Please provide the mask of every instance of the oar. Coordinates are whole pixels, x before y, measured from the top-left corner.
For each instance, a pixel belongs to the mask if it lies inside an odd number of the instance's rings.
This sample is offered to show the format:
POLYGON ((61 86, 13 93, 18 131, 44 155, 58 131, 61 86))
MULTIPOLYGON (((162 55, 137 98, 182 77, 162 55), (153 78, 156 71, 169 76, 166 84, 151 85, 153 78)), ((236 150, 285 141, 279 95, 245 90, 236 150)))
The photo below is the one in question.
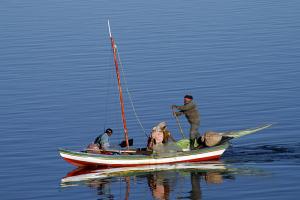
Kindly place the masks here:
POLYGON ((176 115, 174 110, 172 110, 173 114, 173 115, 175 118, 178 126, 181 134, 184 139, 186 138, 183 131, 179 120, 177 116, 176 115))

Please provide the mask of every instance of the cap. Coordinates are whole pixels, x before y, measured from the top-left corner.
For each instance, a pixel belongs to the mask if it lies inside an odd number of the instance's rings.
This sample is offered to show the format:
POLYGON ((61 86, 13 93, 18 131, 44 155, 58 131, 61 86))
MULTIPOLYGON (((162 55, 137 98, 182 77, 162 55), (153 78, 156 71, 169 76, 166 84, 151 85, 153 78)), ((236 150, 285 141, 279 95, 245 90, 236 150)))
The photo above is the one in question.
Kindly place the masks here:
POLYGON ((184 98, 190 99, 193 100, 193 96, 189 95, 185 95, 184 98))
POLYGON ((105 133, 113 133, 113 130, 111 128, 107 128, 109 129, 106 129, 105 133))

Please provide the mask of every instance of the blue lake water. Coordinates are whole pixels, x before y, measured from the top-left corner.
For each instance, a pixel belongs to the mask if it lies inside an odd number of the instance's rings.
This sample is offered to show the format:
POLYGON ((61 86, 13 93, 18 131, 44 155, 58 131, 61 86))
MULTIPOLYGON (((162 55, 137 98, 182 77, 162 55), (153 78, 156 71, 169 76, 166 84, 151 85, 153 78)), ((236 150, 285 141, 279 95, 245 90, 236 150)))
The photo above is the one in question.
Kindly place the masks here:
MULTIPOLYGON (((0 177, 1 199, 184 199, 298 199, 300 194, 299 188, 300 168, 300 81, 300 2, 295 0, 285 1, 269 0, 238 1, 234 0, 214 1, 208 0, 194 1, 171 0, 161 1, 116 1, 26 0, 10 0, 0 2, 0 128, 1 132, 0 149, 1 160, 0 177), (120 175, 93 180, 67 187, 61 186, 61 179, 75 168, 61 159, 56 151, 60 147, 74 147, 83 148, 107 127, 115 129, 112 141, 116 143, 123 139, 122 127, 107 24, 108 17, 111 22, 112 30, 118 46, 128 86, 141 121, 147 132, 158 122, 166 121, 176 140, 182 138, 169 108, 173 104, 181 104, 184 94, 192 94, 197 102, 201 115, 201 132, 208 130, 223 131, 253 127, 265 123, 276 123, 273 127, 256 134, 233 141, 232 146, 222 157, 221 162, 226 171, 185 170, 157 171, 144 174, 120 175)), ((146 137, 136 121, 127 96, 125 96, 129 134, 137 147, 145 145, 146 137)), ((181 121, 187 134, 188 123, 182 117, 181 121)))

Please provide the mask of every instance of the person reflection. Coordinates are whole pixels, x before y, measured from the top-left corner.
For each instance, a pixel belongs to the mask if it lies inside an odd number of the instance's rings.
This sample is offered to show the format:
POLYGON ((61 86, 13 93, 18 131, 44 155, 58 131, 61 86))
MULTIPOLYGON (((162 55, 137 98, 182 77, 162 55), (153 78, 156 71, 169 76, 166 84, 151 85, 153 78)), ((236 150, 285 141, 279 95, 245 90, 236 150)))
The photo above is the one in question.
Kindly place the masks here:
POLYGON ((202 196, 200 186, 200 182, 201 174, 197 172, 191 172, 191 183, 192 189, 190 193, 190 199, 194 200, 198 200, 202 199, 202 196))
POLYGON ((114 195, 112 194, 110 184, 110 180, 100 179, 93 179, 95 180, 91 180, 86 183, 88 186, 97 190, 97 194, 102 197, 101 199, 113 200, 114 199, 114 195))
POLYGON ((165 179, 163 174, 159 172, 155 172, 148 175, 147 176, 148 185, 152 193, 152 196, 157 200, 165 200, 169 199, 170 187, 168 180, 165 179))
MULTIPOLYGON (((147 177, 148 185, 152 194, 153 198, 157 200, 165 200, 170 199, 170 194, 175 188, 171 187, 172 184, 170 183, 172 175, 168 174, 165 172, 153 172, 155 173, 148 174, 147 177)), ((188 198, 194 200, 201 200, 202 198, 201 186, 200 185, 201 179, 205 181, 206 184, 219 184, 223 183, 223 177, 221 173, 219 172, 214 171, 210 172, 202 172, 192 171, 191 173, 190 171, 191 190, 189 194, 188 198)))
POLYGON ((200 186, 201 177, 204 177, 205 182, 208 184, 219 184, 223 183, 223 179, 222 175, 218 172, 207 172, 203 173, 195 172, 191 172, 191 189, 190 196, 189 198, 193 200, 201 200, 202 198, 202 194, 200 186))

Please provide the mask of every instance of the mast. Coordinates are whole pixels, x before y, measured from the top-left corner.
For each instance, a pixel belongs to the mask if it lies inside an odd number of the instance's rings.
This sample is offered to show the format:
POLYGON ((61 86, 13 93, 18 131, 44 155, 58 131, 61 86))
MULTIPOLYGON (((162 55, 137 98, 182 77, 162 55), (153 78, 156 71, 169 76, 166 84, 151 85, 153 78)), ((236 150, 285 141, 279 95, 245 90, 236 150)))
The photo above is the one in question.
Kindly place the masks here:
POLYGON ((128 129, 127 129, 125 113, 124 108, 124 104, 122 90, 120 76, 118 61, 117 56, 117 47, 111 33, 110 24, 108 19, 109 38, 110 37, 113 54, 115 67, 117 76, 118 83, 119 97, 121 109, 122 119, 124 131, 125 138, 127 149, 129 149, 128 134, 128 129))

